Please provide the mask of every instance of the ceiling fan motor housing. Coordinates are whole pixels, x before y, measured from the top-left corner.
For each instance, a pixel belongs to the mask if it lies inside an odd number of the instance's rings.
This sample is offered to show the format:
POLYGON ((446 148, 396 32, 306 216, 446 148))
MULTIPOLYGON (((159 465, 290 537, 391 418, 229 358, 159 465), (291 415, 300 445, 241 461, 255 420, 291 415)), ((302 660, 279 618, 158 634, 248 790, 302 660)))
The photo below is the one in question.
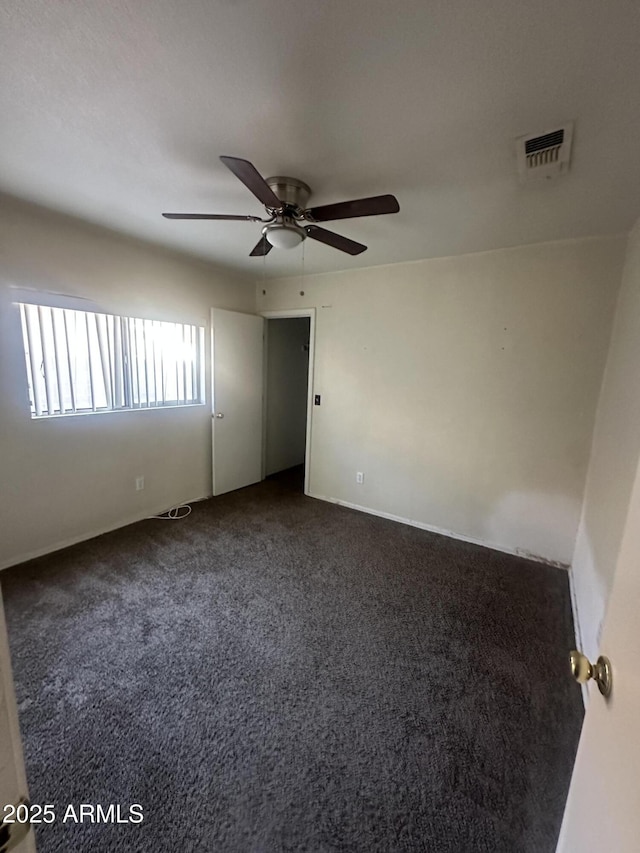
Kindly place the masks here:
POLYGON ((289 177, 276 176, 265 179, 267 184, 285 207, 296 208, 299 212, 305 209, 309 198, 311 194, 311 190, 309 186, 301 180, 289 177))
POLYGON ((307 237, 306 232, 297 222, 301 217, 311 193, 309 186, 304 182, 294 178, 281 176, 275 176, 266 179, 266 183, 281 202, 283 206, 282 212, 275 214, 276 222, 267 224, 262 230, 264 236, 275 248, 294 248, 307 237))

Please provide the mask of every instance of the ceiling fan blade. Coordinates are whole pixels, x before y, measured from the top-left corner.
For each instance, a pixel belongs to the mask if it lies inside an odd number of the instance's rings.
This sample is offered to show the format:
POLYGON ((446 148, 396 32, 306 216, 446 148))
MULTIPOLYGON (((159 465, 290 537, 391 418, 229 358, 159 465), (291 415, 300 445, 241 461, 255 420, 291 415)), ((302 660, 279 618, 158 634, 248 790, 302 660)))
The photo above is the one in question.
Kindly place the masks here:
POLYGON ((220 159, 230 170, 265 206, 275 209, 282 209, 282 203, 256 169, 249 161, 243 159, 226 156, 221 156, 220 159))
POLYGON ((305 216, 308 220, 321 222, 342 219, 375 215, 397 213, 400 208, 397 200, 392 194, 384 195, 343 202, 311 208, 305 211, 305 216))
POLYGON ((271 243, 263 236, 250 253, 250 257, 255 257, 264 256, 268 254, 273 247, 271 243))
POLYGON ((263 221, 258 217, 254 216, 232 215, 204 214, 168 213, 162 213, 162 216, 168 219, 187 220, 213 220, 234 221, 238 220, 247 221, 263 221))
POLYGON ((336 233, 314 225, 308 225, 305 229, 308 236, 327 245, 352 255, 360 254, 366 250, 367 246, 354 241, 336 233))

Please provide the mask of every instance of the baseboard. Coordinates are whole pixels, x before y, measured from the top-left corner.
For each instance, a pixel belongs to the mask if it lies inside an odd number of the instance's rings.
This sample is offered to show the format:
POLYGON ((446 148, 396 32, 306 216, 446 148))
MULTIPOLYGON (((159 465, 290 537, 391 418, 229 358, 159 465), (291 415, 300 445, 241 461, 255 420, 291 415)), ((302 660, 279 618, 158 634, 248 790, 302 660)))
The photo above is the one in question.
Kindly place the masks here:
MULTIPOLYGON (((141 514, 135 514, 125 520, 62 540, 42 548, 15 556, 6 561, 0 562, 0 571, 36 558, 47 555, 79 543, 113 531, 137 522, 148 519, 155 515, 159 515, 169 510, 164 504, 163 506, 147 511, 141 514)), ((190 500, 182 501, 181 504, 195 503, 211 497, 211 495, 204 495, 190 500)))
POLYGON ((309 493, 309 497, 342 506, 379 517, 421 529, 453 539, 470 543, 504 553, 524 558, 565 570, 569 570, 569 565, 561 562, 551 560, 529 552, 524 549, 514 548, 467 536, 422 522, 330 497, 309 493))

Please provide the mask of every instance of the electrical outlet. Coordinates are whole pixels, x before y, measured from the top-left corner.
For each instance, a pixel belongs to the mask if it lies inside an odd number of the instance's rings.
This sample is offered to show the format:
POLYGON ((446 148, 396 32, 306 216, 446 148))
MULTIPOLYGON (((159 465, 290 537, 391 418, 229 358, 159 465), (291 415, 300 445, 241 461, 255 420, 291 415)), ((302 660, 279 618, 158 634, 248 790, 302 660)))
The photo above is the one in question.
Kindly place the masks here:
POLYGON ((137 476, 135 480, 135 485, 136 491, 144 490, 145 485, 144 482, 144 476, 137 476))
POLYGON ((359 484, 363 484, 364 480, 364 473, 362 472, 357 472, 356 475, 356 483, 359 484))

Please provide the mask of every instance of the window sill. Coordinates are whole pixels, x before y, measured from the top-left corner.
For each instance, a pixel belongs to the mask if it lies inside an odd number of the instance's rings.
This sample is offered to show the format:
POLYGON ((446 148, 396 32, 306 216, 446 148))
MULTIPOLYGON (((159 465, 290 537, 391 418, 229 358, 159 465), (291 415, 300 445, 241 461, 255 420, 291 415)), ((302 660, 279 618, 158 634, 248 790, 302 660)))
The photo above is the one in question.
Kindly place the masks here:
POLYGON ((82 416, 104 415, 125 413, 159 411, 186 409, 190 409, 202 407, 207 407, 207 402, 201 403, 175 404, 167 404, 159 406, 151 406, 131 407, 115 409, 91 410, 85 410, 81 411, 38 415, 31 415, 30 421, 43 421, 47 420, 72 418, 82 416))

